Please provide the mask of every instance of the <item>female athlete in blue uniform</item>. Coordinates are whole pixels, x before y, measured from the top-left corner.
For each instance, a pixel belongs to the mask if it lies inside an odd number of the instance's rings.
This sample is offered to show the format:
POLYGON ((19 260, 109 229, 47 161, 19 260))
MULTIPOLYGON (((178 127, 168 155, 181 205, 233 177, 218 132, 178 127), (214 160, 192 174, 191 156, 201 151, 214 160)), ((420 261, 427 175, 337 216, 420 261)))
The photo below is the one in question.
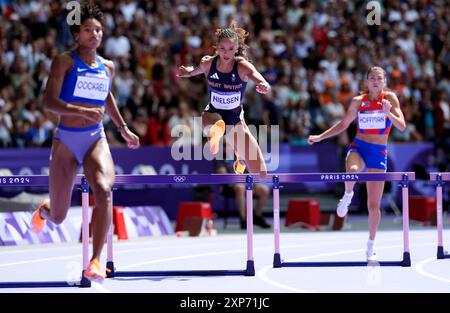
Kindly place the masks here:
POLYGON ((89 267, 84 272, 85 277, 92 280, 102 280, 106 276, 100 269, 98 261, 110 226, 112 210, 111 199, 111 190, 115 177, 113 162, 102 124, 103 116, 106 110, 130 148, 139 148, 139 138, 129 130, 118 110, 114 97, 109 89, 114 75, 114 63, 97 55, 96 50, 101 43, 103 34, 102 25, 103 15, 97 7, 86 2, 81 5, 81 25, 72 25, 71 30, 78 45, 76 49, 57 56, 53 62, 45 93, 45 108, 59 115, 59 120, 51 150, 49 186, 50 199, 45 199, 34 213, 31 224, 33 232, 40 232, 44 226, 47 219, 57 224, 63 223, 70 205, 74 179, 79 165, 83 165, 84 173, 93 192, 95 207, 92 218, 93 254, 89 267))
MULTIPOLYGON (((360 172, 365 169, 369 172, 385 172, 387 168, 387 143, 392 124, 402 131, 407 127, 397 96, 392 92, 384 90, 386 83, 386 73, 381 67, 375 66, 369 69, 366 75, 366 83, 368 87, 368 92, 354 97, 343 119, 321 134, 309 136, 308 142, 312 144, 337 135, 346 130, 352 121, 357 117, 357 134, 349 147, 346 159, 346 172, 360 172)), ((368 206, 369 214, 368 218, 369 232, 369 239, 367 245, 366 256, 368 261, 375 261, 374 242, 381 215, 380 210, 380 204, 384 187, 384 182, 367 182, 368 206)), ((337 216, 345 217, 352 199, 355 182, 346 182, 344 195, 337 207, 337 216)))
POLYGON ((270 85, 248 60, 245 56, 245 37, 248 35, 244 29, 237 27, 234 21, 229 27, 216 30, 217 41, 216 46, 216 55, 203 57, 200 64, 196 68, 181 66, 178 71, 177 77, 189 77, 201 74, 206 75, 209 88, 209 102, 202 115, 203 130, 210 136, 210 152, 215 155, 219 150, 220 141, 225 132, 226 125, 234 126, 230 136, 237 135, 233 148, 238 158, 235 163, 235 172, 243 173, 246 165, 251 173, 259 173, 263 179, 267 173, 266 165, 261 151, 256 140, 252 135, 243 118, 243 100, 248 78, 256 82, 256 91, 265 95, 270 89, 270 85), (245 164, 239 159, 241 156, 245 160, 245 164))

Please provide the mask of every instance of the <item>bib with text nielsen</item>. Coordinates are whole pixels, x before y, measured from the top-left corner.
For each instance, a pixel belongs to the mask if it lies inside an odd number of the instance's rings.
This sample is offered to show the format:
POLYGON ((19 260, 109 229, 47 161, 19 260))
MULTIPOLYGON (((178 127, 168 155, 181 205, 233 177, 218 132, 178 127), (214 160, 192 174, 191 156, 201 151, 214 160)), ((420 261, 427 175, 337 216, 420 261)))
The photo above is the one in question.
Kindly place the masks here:
POLYGON ((218 93, 214 91, 211 91, 211 97, 210 101, 213 106, 218 109, 230 110, 240 106, 241 102, 241 96, 240 92, 238 93, 218 93))

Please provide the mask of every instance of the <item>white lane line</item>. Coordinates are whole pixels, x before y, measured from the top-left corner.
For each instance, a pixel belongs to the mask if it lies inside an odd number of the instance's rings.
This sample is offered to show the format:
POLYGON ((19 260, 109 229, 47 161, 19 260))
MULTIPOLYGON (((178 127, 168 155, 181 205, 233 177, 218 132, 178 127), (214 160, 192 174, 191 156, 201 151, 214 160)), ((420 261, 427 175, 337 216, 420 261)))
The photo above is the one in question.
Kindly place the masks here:
MULTIPOLYGON (((16 246, 0 247, 0 256, 12 254, 32 253, 36 252, 41 254, 45 251, 52 251, 66 249, 71 249, 77 246, 73 243, 57 243, 61 245, 55 247, 51 244, 40 244, 40 248, 31 248, 29 245, 25 246, 16 246), (9 249, 5 251, 1 251, 1 249, 9 249)), ((114 244, 121 246, 119 247, 146 245, 151 244, 156 245, 164 243, 165 247, 152 248, 156 250, 170 249, 174 247, 180 247, 180 240, 189 240, 192 238, 179 238, 171 235, 169 238, 152 237, 151 239, 139 240, 129 242, 119 241, 114 241, 114 244)), ((226 234, 223 236, 215 237, 214 239, 214 243, 198 243, 187 245, 182 245, 185 247, 195 247, 202 246, 223 244, 224 245, 235 245, 234 239, 239 240, 245 238, 245 234, 226 234)), ((307 233, 297 233, 282 233, 281 237, 283 241, 299 240, 295 236, 302 237, 304 241, 305 236, 310 236, 313 234, 307 233)), ((318 242, 326 240, 335 239, 337 234, 319 234, 313 238, 308 238, 308 242, 318 242)), ((257 234, 260 235, 264 235, 264 238, 258 239, 259 242, 273 241, 273 234, 257 234)), ((200 238, 204 240, 213 239, 213 237, 200 238)), ((199 238, 195 238, 197 241, 199 238)))
MULTIPOLYGON (((284 289, 297 292, 304 293, 310 293, 314 292, 304 289, 298 289, 285 284, 282 284, 271 279, 267 275, 268 270, 273 268, 273 265, 269 265, 264 267, 259 271, 257 272, 257 276, 262 280, 271 285, 284 289)), ((288 262, 308 260, 309 259, 324 257, 329 256, 334 256, 344 254, 360 252, 364 251, 364 249, 353 249, 349 250, 345 250, 337 252, 326 253, 311 255, 290 260, 288 262)), ((279 268, 274 270, 280 270, 279 268)))
POLYGON ((45 258, 22 261, 18 261, 9 263, 6 263, 0 264, 0 267, 5 267, 10 266, 21 265, 26 264, 43 262, 59 260, 71 259, 72 258, 81 257, 81 254, 76 254, 78 255, 72 255, 68 256, 58 257, 45 258))
POLYGON ((91 282, 91 287, 95 288, 97 290, 102 293, 112 293, 113 291, 104 287, 102 284, 94 282, 91 282))
POLYGON ((181 260, 196 258, 207 256, 220 255, 238 253, 242 253, 247 250, 242 249, 238 249, 236 250, 229 250, 218 252, 203 253, 197 254, 192 254, 187 256, 169 257, 171 258, 158 259, 144 262, 136 263, 129 265, 125 266, 121 266, 120 269, 121 270, 127 269, 140 266, 170 261, 174 261, 181 260))
MULTIPOLYGON (((62 242, 56 244, 60 245, 55 247, 56 243, 50 244, 37 244, 41 247, 37 248, 33 248, 29 245, 17 246, 0 246, 0 256, 15 254, 32 253, 38 253, 42 254, 45 251, 53 251, 65 249, 72 249, 80 246, 81 251, 81 245, 73 242, 62 242), (7 249, 3 252, 2 249, 7 249)), ((115 245, 119 244, 122 248, 128 246, 146 245, 150 244, 153 245, 157 245, 164 244, 164 247, 158 247, 154 249, 170 249, 172 244, 177 247, 180 245, 180 241, 185 239, 189 240, 191 238, 180 238, 173 236, 174 237, 161 239, 163 238, 152 237, 149 241, 147 237, 145 240, 138 240, 130 242, 114 241, 115 245)), ((235 245, 234 241, 229 238, 219 237, 219 240, 212 243, 197 243, 183 246, 188 247, 196 247, 200 245, 212 245, 217 246, 218 244, 231 245, 235 245)), ((271 240, 271 238, 266 238, 267 241, 271 240)), ((203 239, 213 239, 213 237, 203 239)))
POLYGON ((416 264, 414 268, 419 274, 429 278, 432 279, 448 283, 450 283, 450 279, 448 279, 432 274, 424 270, 425 265, 433 261, 437 261, 436 257, 432 257, 434 258, 429 258, 421 261, 416 264))
MULTIPOLYGON (((315 292, 303 289, 299 289, 292 287, 288 285, 282 284, 271 279, 266 275, 269 269, 273 268, 273 265, 267 265, 257 272, 257 276, 262 280, 271 285, 282 288, 288 290, 303 293, 315 292)), ((366 251, 363 247, 362 249, 352 249, 335 252, 326 253, 311 255, 304 257, 297 258, 286 261, 288 262, 297 262, 317 258, 333 256, 352 253, 361 252, 366 251)), ((377 247, 377 250, 385 250, 403 247, 403 245, 391 245, 393 246, 377 247)), ((434 245, 434 243, 422 243, 420 244, 416 244, 411 247, 427 246, 434 245)), ((394 239, 390 240, 394 242, 394 239)), ((279 270, 278 268, 274 270, 279 270)))
MULTIPOLYGON (((131 268, 139 266, 164 262, 188 259, 206 256, 220 255, 227 254, 231 254, 240 252, 242 253, 247 250, 243 248, 239 249, 233 250, 228 250, 217 252, 202 253, 182 256, 173 257, 161 259, 157 259, 144 262, 135 263, 128 265, 120 267, 120 270, 125 269, 131 268)), ((304 248, 330 245, 330 242, 322 242, 320 243, 313 243, 289 245, 285 245, 284 249, 285 248, 290 249, 297 248, 304 248)), ((359 243, 361 240, 344 240, 332 242, 333 245, 338 245, 343 244, 347 245, 350 243, 359 243)), ((271 250, 274 248, 271 246, 260 248, 256 248, 253 250, 258 251, 271 250)), ((129 252, 132 252, 136 250, 126 250, 129 252)), ((186 246, 181 246, 178 248, 185 247, 186 246)), ((138 250, 144 250, 143 248, 138 250)))
MULTIPOLYGON (((219 246, 217 244, 207 243, 196 243, 198 244, 184 245, 176 245, 165 247, 157 247, 141 248, 122 250, 118 250, 114 251, 114 254, 125 254, 141 252, 146 251, 156 251, 188 248, 209 247, 213 246, 215 247, 219 246)), ((74 258, 81 258, 81 254, 76 254, 74 255, 64 256, 58 257, 54 257, 35 259, 0 264, 0 267, 4 267, 18 265, 51 261, 58 260, 62 260, 74 258)), ((299 244, 293 245, 285 245, 284 248, 306 248, 312 246, 317 246, 328 245, 329 243, 318 242, 318 243, 299 244)), ((337 242, 333 242, 333 244, 343 244, 356 243, 362 240, 344 240, 337 242)), ((271 245, 270 247, 261 248, 257 248, 254 250, 261 250, 274 249, 271 245)), ((238 250, 227 250, 231 253, 234 253, 238 251, 243 251, 244 249, 238 250)), ((159 262, 167 261, 167 259, 162 259, 164 260, 159 262)), ((262 242, 258 240, 258 245, 262 242)), ((72 249, 75 247, 67 247, 72 249)), ((199 256, 203 256, 204 254, 200 254, 199 256)), ((142 263, 138 263, 137 266, 142 263)), ((207 255, 213 255, 211 254, 206 254, 207 255)), ((234 245, 236 244, 232 243, 234 245)))
MULTIPOLYGON (((121 269, 125 269, 148 264, 152 264, 162 262, 173 261, 183 259, 202 257, 205 256, 229 254, 246 251, 243 249, 238 249, 236 250, 232 250, 210 253, 204 253, 193 255, 178 257, 167 258, 137 263, 122 267, 121 269)), ((315 246, 321 246, 356 243, 361 242, 361 240, 342 240, 344 241, 310 243, 306 244, 287 245, 283 246, 284 249, 288 249, 315 246)), ((296 292, 308 292, 308 291, 280 284, 271 280, 265 276, 265 272, 273 265, 268 265, 258 272, 258 276, 267 283, 280 287, 284 289, 296 292)), ((76 257, 81 257, 81 255, 73 255, 71 256, 48 258, 11 263, 0 264, 0 267, 22 264, 62 259, 66 259, 76 257)), ((341 254, 361 251, 364 249, 353 249, 355 250, 340 251, 340 252, 321 254, 299 258, 295 260, 302 260, 311 258, 341 254)), ((127 253, 135 251, 151 250, 155 250, 155 248, 147 248, 145 249, 131 249, 119 251, 115 253, 127 253)), ((259 251, 273 249, 271 245, 270 247, 259 248, 255 249, 259 251)), ((211 246, 211 244, 194 244, 188 246, 211 246)), ((399 239, 393 238, 380 240, 378 241, 393 241, 399 239)), ((105 288, 102 286, 96 289, 104 288, 101 292, 112 292, 105 288)), ((391 247, 379 247, 379 250, 393 248, 391 247)), ((415 246, 432 245, 429 243, 424 244, 413 245, 415 246)), ((186 245, 178 246, 179 248, 186 248, 186 245)), ((170 246, 171 249, 178 248, 175 246, 170 246)), ((326 238, 321 238, 321 241, 325 241, 326 238)), ((396 245, 395 247, 401 247, 401 245, 396 245)), ((164 249, 160 247, 159 249, 164 249)))
MULTIPOLYGON (((115 251, 115 254, 127 254, 135 252, 152 251, 187 248, 196 247, 196 248, 201 247, 217 246, 217 244, 205 243, 196 243, 198 244, 184 245, 176 245, 168 247, 154 247, 134 249, 120 250, 115 251)), ((301 248, 307 248, 313 246, 326 246, 331 244, 334 245, 356 243, 362 242, 359 239, 351 240, 333 241, 327 240, 333 236, 327 236, 320 241, 327 241, 325 242, 318 242, 303 244, 298 244, 284 245, 282 249, 301 248)), ((36 259, 34 259, 0 264, 0 268, 4 267, 34 263, 45 262, 59 260, 63 260, 75 258, 81 258, 81 254, 76 254, 74 255, 36 259)), ((154 260, 142 263, 133 264, 121 268, 129 268, 141 265, 158 263, 161 262, 165 262, 169 260, 179 260, 178 256, 173 258, 166 258, 159 260, 154 260)), ((199 257, 207 255, 218 255, 213 253, 204 253, 193 256, 183 256, 182 259, 195 257, 199 257)), ((245 249, 240 249, 238 250, 228 250, 220 252, 219 254, 232 253, 242 252, 245 249)), ((255 251, 273 249, 272 245, 264 248, 256 248, 255 251)), ((395 238, 391 238, 389 239, 381 239, 377 242, 400 240, 395 238)), ((258 245, 262 242, 258 240, 258 245)))
MULTIPOLYGON (((120 250, 114 251, 114 254, 124 254, 141 252, 146 251, 156 251, 176 249, 186 248, 203 247, 207 248, 212 246, 217 247, 217 244, 205 243, 207 244, 200 243, 189 245, 181 245, 165 247, 158 247, 140 248, 134 249, 120 250)), ((74 258, 81 258, 81 254, 73 254, 75 255, 62 256, 58 257, 54 257, 35 259, 20 261, 13 262, 0 264, 0 267, 4 267, 18 265, 33 263, 45 262, 49 261, 62 260, 74 258)), ((67 247, 67 249, 72 249, 75 247, 67 247)))
MULTIPOLYGON (((38 244, 42 246, 41 247, 36 249, 37 248, 28 248, 28 246, 20 246, 16 248, 18 249, 13 249, 5 251, 0 251, 0 256, 2 256, 12 254, 31 253, 33 252, 42 253, 45 251, 51 250, 51 251, 63 249, 73 248, 73 247, 69 242, 67 246, 62 246, 52 247, 51 244, 38 244)), ((4 248, 1 245, 0 248, 4 248)))

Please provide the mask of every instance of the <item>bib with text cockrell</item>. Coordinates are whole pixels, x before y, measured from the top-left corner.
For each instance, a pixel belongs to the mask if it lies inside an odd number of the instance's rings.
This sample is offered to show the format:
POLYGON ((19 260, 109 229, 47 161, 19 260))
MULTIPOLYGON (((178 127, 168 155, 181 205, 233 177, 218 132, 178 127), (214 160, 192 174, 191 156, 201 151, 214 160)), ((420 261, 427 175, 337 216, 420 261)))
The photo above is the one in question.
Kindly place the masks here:
POLYGON ((104 100, 107 98, 109 90, 109 79, 105 74, 101 74, 85 73, 85 75, 78 75, 74 90, 73 95, 77 97, 86 98, 94 100, 104 100))

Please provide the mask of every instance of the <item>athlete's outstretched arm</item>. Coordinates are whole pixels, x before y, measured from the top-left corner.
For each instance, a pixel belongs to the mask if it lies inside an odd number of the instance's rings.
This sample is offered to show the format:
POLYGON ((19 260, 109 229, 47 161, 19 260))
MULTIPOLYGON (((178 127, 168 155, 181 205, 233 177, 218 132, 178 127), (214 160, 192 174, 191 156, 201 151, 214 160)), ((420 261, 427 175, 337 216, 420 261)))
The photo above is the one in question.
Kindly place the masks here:
POLYGON ((342 120, 337 123, 319 135, 312 135, 308 137, 308 143, 311 144, 322 141, 323 140, 337 135, 347 129, 351 122, 355 119, 357 115, 357 111, 361 100, 361 96, 358 96, 353 98, 348 110, 347 111, 342 120))
POLYGON ((46 86, 44 97, 45 109, 52 112, 62 115, 82 116, 94 122, 99 123, 103 120, 103 110, 100 108, 91 108, 83 107, 64 102, 59 98, 66 73, 72 68, 73 64, 71 57, 65 54, 59 55, 53 60, 49 77, 46 86))
POLYGON ((207 69, 209 68, 209 65, 213 57, 209 56, 204 56, 201 60, 200 64, 196 67, 190 66, 180 66, 178 69, 176 76, 179 77, 190 77, 198 75, 207 73, 207 69))
POLYGON ((401 131, 405 130, 406 126, 406 124, 404 116, 400 108, 399 100, 398 99, 395 93, 391 92, 388 92, 382 102, 383 108, 388 118, 391 120, 395 127, 401 131))
POLYGON ((247 77, 256 83, 256 90, 258 93, 265 94, 269 92, 271 88, 269 84, 265 79, 257 70, 254 65, 249 62, 245 60, 241 60, 239 64, 241 65, 244 70, 244 75, 243 80, 247 80, 247 77))
MULTIPOLYGON (((115 99, 111 91, 110 91, 108 96, 106 100, 106 106, 105 104, 106 111, 111 118, 114 123, 118 128, 122 136, 125 140, 129 148, 137 148, 140 146, 139 137, 129 130, 128 127, 120 113, 115 99)), ((115 67, 113 62, 105 60, 104 62, 108 69, 110 73, 111 80, 113 79, 115 72, 115 67)))

